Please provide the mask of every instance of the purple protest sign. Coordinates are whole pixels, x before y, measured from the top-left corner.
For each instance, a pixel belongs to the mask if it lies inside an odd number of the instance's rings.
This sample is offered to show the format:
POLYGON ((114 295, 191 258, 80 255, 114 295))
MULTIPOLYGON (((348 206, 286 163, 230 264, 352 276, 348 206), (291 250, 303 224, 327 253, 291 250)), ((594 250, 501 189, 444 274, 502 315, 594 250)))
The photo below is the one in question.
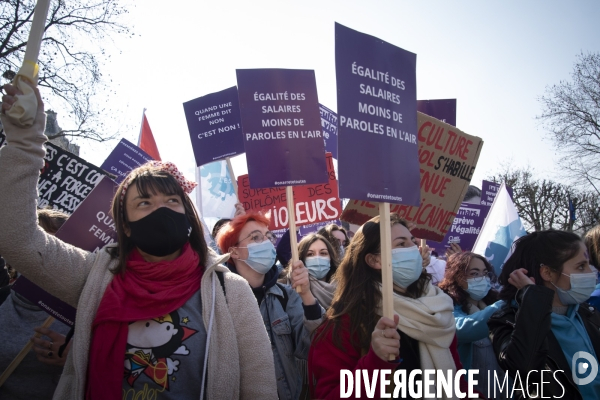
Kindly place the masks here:
POLYGON ((451 125, 456 126, 456 121, 457 99, 437 99, 433 100, 417 100, 417 111, 428 115, 451 125))
POLYGON ((325 152, 314 70, 266 69, 246 69, 236 71, 239 91, 239 99, 248 169, 252 189, 324 183, 328 182, 327 167, 323 156, 325 152))
POLYGON ((411 205, 420 205, 420 175, 417 138, 416 81, 416 55, 371 36, 358 32, 336 23, 335 27, 336 43, 335 47, 338 112, 338 127, 339 181, 340 197, 361 200, 411 205))
MULTIPOLYGON (((481 204, 487 206, 491 206, 497 193, 501 186, 501 184, 485 180, 482 181, 481 198, 481 204)), ((513 195, 513 191, 512 187, 506 186, 508 192, 511 198, 514 199, 513 195)))
POLYGON ((32 303, 35 304, 51 316, 67 325, 72 327, 74 324, 76 312, 75 308, 50 294, 39 287, 27 279, 23 276, 20 276, 10 288, 25 298, 32 303))
POLYGON ((118 184, 120 184, 130 171, 154 159, 141 149, 125 139, 122 139, 110 154, 101 166, 102 169, 116 176, 114 181, 118 184))
POLYGON ((332 154, 333 158, 337 160, 338 156, 338 127, 337 129, 338 119, 337 114, 328 108, 320 104, 320 110, 321 120, 325 145, 325 151, 332 154))
POLYGON ((451 243, 457 243, 463 251, 471 251, 474 245, 490 207, 482 205, 467 203, 462 203, 456 215, 450 228, 441 243, 431 241, 427 241, 428 246, 436 250, 441 257, 451 243))
POLYGON ((310 224, 302 226, 299 228, 299 232, 301 236, 305 236, 311 233, 315 233, 322 228, 328 225, 333 224, 337 225, 341 227, 342 225, 341 221, 339 219, 335 219, 335 220, 319 222, 319 223, 310 224))
POLYGON ((209 94, 187 102, 183 105, 197 166, 234 156, 244 152, 244 143, 242 134, 238 96, 238 90, 235 86, 219 92, 209 94))
POLYGON ((85 250, 95 252, 106 245, 117 241, 117 236, 113 219, 110 213, 112 200, 117 187, 110 179, 103 179, 57 232, 56 237, 70 244, 85 250))

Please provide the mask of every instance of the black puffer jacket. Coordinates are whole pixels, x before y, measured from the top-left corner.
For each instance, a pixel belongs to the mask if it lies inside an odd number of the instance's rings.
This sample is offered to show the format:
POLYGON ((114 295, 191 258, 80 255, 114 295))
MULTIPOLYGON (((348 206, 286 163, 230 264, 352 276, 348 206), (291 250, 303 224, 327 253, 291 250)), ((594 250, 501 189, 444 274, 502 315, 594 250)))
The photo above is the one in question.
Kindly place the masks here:
MULTIPOLYGON (((492 316, 488 321, 491 341, 500 366, 514 378, 518 370, 521 383, 526 386, 528 373, 532 371, 551 370, 551 373, 538 374, 529 378, 529 387, 524 392, 515 390, 516 398, 531 398, 545 396, 566 399, 583 399, 572 378, 570 360, 566 359, 558 341, 551 330, 551 316, 554 291, 541 285, 528 285, 517 292, 516 299, 518 307, 508 304, 492 316)), ((600 355, 600 313, 593 307, 584 303, 579 306, 578 313, 581 317, 596 353, 600 355)))

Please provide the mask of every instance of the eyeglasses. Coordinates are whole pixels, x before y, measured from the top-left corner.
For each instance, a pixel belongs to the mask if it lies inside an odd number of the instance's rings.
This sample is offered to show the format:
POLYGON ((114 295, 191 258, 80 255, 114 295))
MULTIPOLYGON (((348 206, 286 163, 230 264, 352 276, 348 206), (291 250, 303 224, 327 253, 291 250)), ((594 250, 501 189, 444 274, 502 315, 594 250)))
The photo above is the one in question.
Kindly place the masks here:
POLYGON ((270 231, 268 231, 263 234, 260 230, 256 230, 252 232, 246 237, 237 242, 236 245, 237 245, 247 239, 250 238, 252 242, 257 243, 262 243, 265 239, 265 238, 272 242, 271 243, 275 244, 277 240, 276 236, 270 231))
POLYGON ((487 277, 491 280, 489 281, 493 281, 495 280, 495 276, 492 272, 484 271, 486 272, 473 271, 467 275, 467 279, 472 279, 476 282, 480 282, 481 281, 486 277, 487 277))

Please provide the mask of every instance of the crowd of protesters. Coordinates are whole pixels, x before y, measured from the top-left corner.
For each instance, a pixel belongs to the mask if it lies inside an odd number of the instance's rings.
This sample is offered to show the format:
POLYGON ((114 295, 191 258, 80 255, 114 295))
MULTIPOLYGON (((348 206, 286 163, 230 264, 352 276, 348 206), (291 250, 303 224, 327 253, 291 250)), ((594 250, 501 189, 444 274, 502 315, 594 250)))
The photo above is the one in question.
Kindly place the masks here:
MULTIPOLYGON (((17 88, 6 85, 1 117, 8 143, 0 152, 0 187, 12 189, 0 192, 0 253, 3 257, 0 281, 0 372, 5 370, 34 331, 33 349, 0 387, 0 399, 335 399, 341 397, 341 370, 371 373, 378 370, 439 371, 479 370, 477 384, 464 374, 457 384, 464 393, 472 383, 479 398, 508 398, 549 397, 576 399, 600 399, 600 374, 585 384, 575 376, 577 354, 584 352, 597 362, 600 349, 600 287, 596 268, 600 257, 600 226, 590 231, 584 239, 572 233, 557 231, 534 232, 517 239, 499 277, 485 257, 452 246, 444 257, 435 257, 411 235, 412 226, 395 214, 390 215, 391 242, 382 247, 379 216, 362 225, 351 238, 343 227, 332 224, 303 238, 298 245, 298 262, 277 247, 266 214, 245 211, 238 205, 233 219, 219 221, 212 233, 218 248, 207 245, 201 223, 188 195, 194 187, 171 163, 154 162, 133 170, 119 186, 111 203, 118 241, 92 253, 67 244, 53 235, 67 217, 51 210, 37 210, 37 180, 45 159, 44 106, 38 92, 37 116, 32 127, 19 127, 3 114, 14 104, 17 88), (49 329, 40 327, 47 314, 8 288, 16 276, 8 274, 8 267, 77 309, 75 325, 71 332, 58 322, 49 329), (381 268, 383 248, 391 248, 394 318, 383 317, 381 268), (491 387, 506 376, 504 390, 489 392, 491 387), (551 377, 540 375, 530 378, 531 371, 550 371, 551 377)), ((433 384, 419 375, 398 398, 417 398, 409 394, 433 384)), ((364 381, 360 395, 368 397, 364 381)))

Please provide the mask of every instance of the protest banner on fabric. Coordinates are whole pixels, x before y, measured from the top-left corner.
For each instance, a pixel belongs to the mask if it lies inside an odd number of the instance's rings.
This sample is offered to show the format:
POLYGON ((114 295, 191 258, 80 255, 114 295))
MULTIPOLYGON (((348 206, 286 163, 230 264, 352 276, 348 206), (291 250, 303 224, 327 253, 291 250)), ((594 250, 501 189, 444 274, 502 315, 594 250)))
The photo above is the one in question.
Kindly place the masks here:
POLYGON ((51 316, 67 325, 72 327, 75 321, 76 309, 72 306, 55 297, 42 289, 26 278, 22 274, 14 283, 11 287, 11 289, 32 303, 39 307, 51 316))
POLYGON ((325 151, 331 153, 334 159, 338 160, 338 130, 337 126, 338 120, 337 114, 328 108, 320 104, 319 106, 320 110, 321 120, 325 145, 325 151))
MULTIPOLYGON (((491 206, 502 184, 485 180, 484 180, 482 181, 481 196, 481 205, 491 206)), ((509 186, 505 186, 512 200, 513 198, 513 189, 509 186)))
POLYGON ((184 110, 196 161, 196 165, 200 166, 212 162, 244 153, 244 140, 243 140, 237 87, 233 86, 222 91, 206 95, 187 102, 183 103, 184 110))
POLYGON ((56 237, 70 244, 85 250, 94 252, 111 243, 117 242, 117 237, 116 230, 111 213, 111 205, 117 186, 112 180, 106 178, 101 180, 98 184, 76 210, 56 233, 56 237))
POLYGON ((338 124, 339 182, 340 196, 352 199, 414 205, 419 205, 419 171, 416 106, 416 55, 376 38, 336 24, 336 68, 338 124))
POLYGON ((252 189, 271 188, 312 184, 328 183, 324 154, 324 144, 314 70, 262 69, 236 70, 239 93, 239 99, 248 170, 252 189))
POLYGON ((417 100, 417 111, 435 118, 445 123, 456 126, 457 100, 455 99, 436 99, 432 100, 417 100))
POLYGON ((499 275, 504 264, 512 252, 512 245, 515 240, 527 234, 525 230, 516 208, 504 184, 502 184, 492 204, 476 242, 473 247, 473 252, 485 256, 488 261, 493 265, 496 275, 499 275))
MULTIPOLYGON (((324 184, 297 186, 293 188, 295 208, 295 221, 297 226, 338 219, 342 211, 338 193, 337 182, 333 165, 333 159, 331 153, 327 153, 325 158, 328 172, 329 182, 324 184)), ((270 212, 271 220, 270 230, 276 230, 288 227, 288 211, 286 207, 287 196, 285 188, 252 189, 249 174, 238 177, 240 201, 246 210, 270 212)))
MULTIPOLYGON (((419 129, 418 137, 419 143, 419 157, 421 177, 420 185, 421 197, 420 206, 392 205, 389 212, 397 213, 403 218, 416 224, 416 228, 411 231, 415 237, 440 242, 449 230, 467 190, 478 160, 483 143, 480 138, 466 134, 458 129, 422 113, 418 113, 419 129)), ((344 210, 341 220, 360 225, 377 214, 377 204, 371 202, 356 200, 351 200, 344 210)))
POLYGON ((117 176, 114 180, 117 184, 120 184, 130 171, 154 159, 150 155, 132 143, 123 138, 109 155, 101 166, 103 170, 117 176))
POLYGON ((233 184, 233 180, 231 176, 225 160, 223 160, 203 165, 199 167, 199 187, 201 202, 201 214, 208 225, 213 226, 219 219, 226 218, 233 218, 235 211, 235 205, 238 201, 233 184))
POLYGON ((106 172, 79 157, 56 146, 51 143, 46 142, 46 149, 45 164, 40 173, 38 184, 38 207, 50 206, 54 209, 58 209, 68 214, 72 214, 81 203, 106 174, 106 172))
POLYGON ((446 249, 450 247, 450 243, 455 243, 459 245, 463 251, 471 251, 483 225, 486 216, 489 210, 489 206, 467 203, 462 203, 457 213, 449 230, 440 243, 431 241, 427 242, 428 246, 435 249, 441 257, 446 249))

